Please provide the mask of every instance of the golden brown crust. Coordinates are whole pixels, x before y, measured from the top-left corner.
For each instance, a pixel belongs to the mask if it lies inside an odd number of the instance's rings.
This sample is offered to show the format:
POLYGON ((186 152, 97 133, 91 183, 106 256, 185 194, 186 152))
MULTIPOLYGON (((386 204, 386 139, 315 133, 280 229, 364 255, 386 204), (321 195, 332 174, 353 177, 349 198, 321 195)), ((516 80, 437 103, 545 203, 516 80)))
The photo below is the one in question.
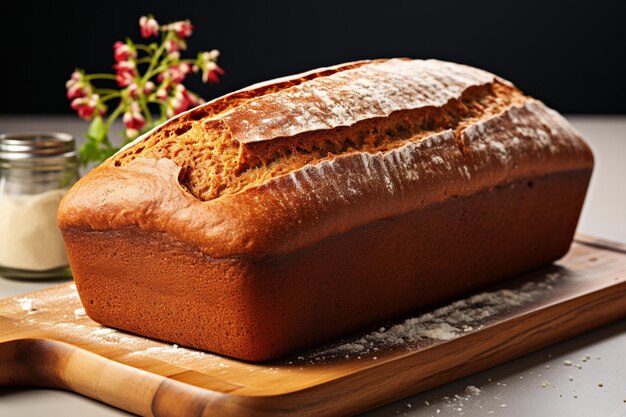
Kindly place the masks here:
POLYGON ((102 166, 80 181, 66 194, 59 211, 59 223, 62 229, 75 226, 98 230, 113 230, 138 225, 147 230, 167 232, 179 240, 193 243, 204 253, 215 258, 238 256, 261 256, 289 252, 373 221, 393 217, 453 198, 467 195, 518 179, 577 169, 591 169, 593 161, 590 151, 563 118, 537 101, 532 100, 520 107, 513 107, 499 116, 472 125, 461 132, 462 152, 453 131, 447 131, 384 153, 354 153, 315 165, 308 165, 301 169, 240 193, 205 202, 198 201, 177 182, 182 169, 169 160, 138 159, 123 167, 102 166))
POLYGON ((264 84, 217 100, 166 123, 85 176, 64 196, 58 217, 81 298, 90 317, 98 322, 138 333, 250 360, 270 359, 367 325, 502 279, 563 256, 572 238, 593 164, 591 150, 562 116, 488 73, 446 63, 415 64, 415 68, 432 69, 427 82, 405 72, 382 76, 376 68, 412 67, 405 61, 350 64, 264 84), (334 81, 359 80, 355 73, 385 85, 376 93, 383 102, 386 90, 397 98, 377 107, 372 100, 359 107, 355 97, 332 96, 333 91, 344 91, 334 81), (222 180, 222 188, 191 188, 192 168, 222 180), (309 123, 294 123, 298 105, 318 107, 309 123), (253 117, 255 104, 260 114, 281 113, 264 127, 246 128, 263 122, 253 117), (325 119, 323 114, 345 100, 351 112, 325 119), (325 137, 338 145, 324 155, 318 146, 325 137), (375 132, 373 141, 357 139, 365 132, 375 132), (295 149, 288 155, 276 150, 291 146, 295 149), (432 89, 438 82, 442 91, 432 89))

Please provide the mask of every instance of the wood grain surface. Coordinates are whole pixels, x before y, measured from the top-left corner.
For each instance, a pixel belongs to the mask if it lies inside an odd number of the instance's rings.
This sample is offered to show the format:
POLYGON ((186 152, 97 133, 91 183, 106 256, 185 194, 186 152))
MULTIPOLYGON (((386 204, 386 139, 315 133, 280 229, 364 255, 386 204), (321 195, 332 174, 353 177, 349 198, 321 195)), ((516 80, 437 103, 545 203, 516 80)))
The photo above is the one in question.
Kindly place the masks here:
POLYGON ((578 236, 568 256, 555 264, 506 283, 494 290, 518 288, 529 282, 540 282, 550 276, 549 290, 523 304, 487 319, 478 326, 451 340, 421 340, 412 344, 386 345, 359 354, 325 355, 340 344, 360 340, 360 334, 334 344, 270 363, 248 363, 140 337, 98 325, 82 314, 80 302, 72 283, 0 301, 0 385, 44 386, 70 390, 137 414, 147 416, 185 416, 348 415, 358 413, 468 375, 538 349, 626 315, 626 246, 585 236, 578 236))

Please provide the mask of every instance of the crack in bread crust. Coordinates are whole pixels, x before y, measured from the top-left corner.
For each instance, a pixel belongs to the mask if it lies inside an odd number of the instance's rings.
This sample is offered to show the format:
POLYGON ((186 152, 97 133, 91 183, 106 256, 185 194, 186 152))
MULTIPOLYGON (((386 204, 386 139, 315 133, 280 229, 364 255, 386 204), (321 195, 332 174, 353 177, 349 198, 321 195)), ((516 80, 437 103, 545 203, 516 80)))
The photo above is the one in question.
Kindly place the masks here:
MULTIPOLYGON (((114 158, 114 165, 121 167, 139 156, 157 159, 166 158, 172 160, 182 168, 180 183, 201 202, 236 193, 298 170, 308 164, 316 164, 343 155, 359 152, 375 153, 388 151, 430 135, 451 129, 457 133, 478 120, 496 115, 516 104, 524 103, 525 96, 512 86, 497 81, 492 84, 469 88, 457 99, 453 99, 441 107, 429 107, 413 110, 398 111, 385 118, 361 121, 352 126, 304 133, 291 137, 285 137, 267 141, 240 143, 232 139, 228 126, 220 119, 185 120, 161 133, 157 133, 114 158)), ((464 151, 462 142, 459 137, 459 148, 464 151)))

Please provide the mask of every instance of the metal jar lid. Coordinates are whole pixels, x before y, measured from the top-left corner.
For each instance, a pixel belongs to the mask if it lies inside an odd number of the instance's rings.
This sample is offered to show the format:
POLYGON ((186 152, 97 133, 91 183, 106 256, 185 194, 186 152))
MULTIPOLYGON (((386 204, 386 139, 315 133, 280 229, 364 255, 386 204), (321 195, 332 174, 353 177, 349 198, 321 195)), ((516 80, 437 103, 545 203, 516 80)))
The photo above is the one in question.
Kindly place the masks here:
POLYGON ((11 162, 16 162, 30 160, 35 160, 40 163, 63 163, 64 161, 76 159, 75 140, 71 135, 65 133, 53 132, 18 132, 10 133, 0 134, 0 161, 11 162))

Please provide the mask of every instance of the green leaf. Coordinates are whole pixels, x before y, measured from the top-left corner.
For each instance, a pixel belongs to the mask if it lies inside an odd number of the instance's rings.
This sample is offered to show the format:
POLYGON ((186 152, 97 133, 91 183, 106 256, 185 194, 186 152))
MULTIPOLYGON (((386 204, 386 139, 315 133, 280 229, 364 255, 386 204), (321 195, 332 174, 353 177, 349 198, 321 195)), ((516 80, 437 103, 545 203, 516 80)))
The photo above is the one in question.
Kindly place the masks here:
POLYGON ((80 146, 79 152, 80 156, 80 161, 82 165, 86 165, 91 162, 98 161, 101 156, 101 152, 97 143, 93 140, 89 140, 80 146))
POLYGON ((87 136, 90 140, 91 139, 97 143, 101 143, 106 139, 108 129, 102 118, 99 116, 94 118, 88 129, 87 136))
POLYGON ((99 162, 102 162, 110 157, 116 153, 119 149, 120 148, 112 147, 114 148, 105 149, 101 151, 101 161, 99 162))

